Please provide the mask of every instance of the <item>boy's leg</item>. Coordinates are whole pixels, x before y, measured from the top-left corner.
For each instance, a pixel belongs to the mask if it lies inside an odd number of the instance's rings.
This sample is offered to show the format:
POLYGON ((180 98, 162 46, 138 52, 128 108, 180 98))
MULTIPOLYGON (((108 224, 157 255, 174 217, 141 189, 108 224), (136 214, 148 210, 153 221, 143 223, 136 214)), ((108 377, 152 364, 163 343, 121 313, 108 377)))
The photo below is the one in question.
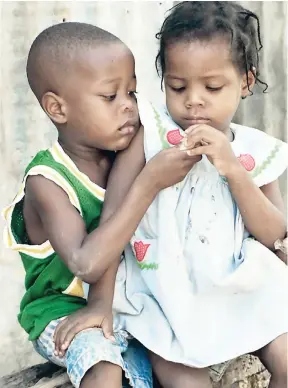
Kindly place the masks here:
POLYGON ((174 363, 167 361, 155 354, 151 352, 150 357, 152 365, 153 370, 159 382, 163 388, 212 388, 212 386, 207 368, 201 369, 192 368, 185 366, 181 364, 174 363))
POLYGON ((135 339, 130 339, 128 348, 122 355, 124 361, 124 365, 126 378, 126 383, 125 387, 132 386, 136 388, 158 388, 155 384, 153 386, 152 368, 147 349, 135 339))
POLYGON ((122 388, 122 372, 125 368, 122 353, 127 349, 128 343, 124 334, 120 333, 115 334, 116 343, 105 338, 101 329, 94 328, 85 330, 76 335, 68 348, 64 357, 55 356, 55 345, 53 340, 55 329, 62 319, 51 321, 34 345, 36 349, 43 357, 56 364, 67 368, 67 372, 72 384, 76 388, 99 388, 122 388))
POLYGON ((125 367, 121 352, 125 351, 128 345, 126 338, 120 333, 114 333, 115 342, 105 338, 101 329, 94 328, 84 330, 76 335, 70 345, 66 353, 66 362, 67 372, 72 383, 77 388, 122 388, 122 371, 125 367))
POLYGON ((123 387, 131 387, 131 385, 136 388, 153 388, 152 370, 147 350, 136 340, 130 338, 129 343, 127 340, 127 336, 118 333, 114 333, 115 337, 118 341, 122 353, 124 374, 121 367, 117 365, 105 362, 102 361, 90 369, 86 374, 81 383, 80 388, 95 388, 100 387, 106 388, 123 387), (125 373, 124 382, 122 379, 125 373))
POLYGON ((92 367, 85 375, 81 382, 80 387, 81 388, 122 388, 122 369, 120 366, 106 362, 100 362, 92 367))
POLYGON ((271 374, 271 378, 269 388, 287 388, 287 381, 288 383, 287 374, 287 344, 288 338, 287 334, 283 334, 270 343, 260 350, 255 353, 259 358, 263 364, 271 374))

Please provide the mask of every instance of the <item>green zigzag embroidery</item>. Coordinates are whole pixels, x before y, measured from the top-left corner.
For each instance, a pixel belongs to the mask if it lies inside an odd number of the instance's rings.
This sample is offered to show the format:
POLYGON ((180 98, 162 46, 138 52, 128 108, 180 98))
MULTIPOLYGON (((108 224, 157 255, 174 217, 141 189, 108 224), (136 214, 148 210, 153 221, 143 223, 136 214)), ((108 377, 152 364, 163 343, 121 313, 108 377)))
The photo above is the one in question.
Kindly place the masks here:
POLYGON ((268 156, 262 163, 261 165, 255 168, 251 175, 254 178, 260 174, 270 165, 272 161, 275 157, 279 150, 281 146, 281 142, 280 142, 276 144, 276 145, 269 155, 268 156))
MULTIPOLYGON (((150 103, 154 113, 154 119, 155 117, 156 124, 160 138, 162 145, 163 149, 166 149, 171 147, 171 146, 166 139, 166 137, 167 129, 162 125, 159 113, 157 111, 151 103, 150 103)), ((180 182, 179 183, 174 185, 177 192, 182 186, 184 181, 180 182)))
POLYGON ((166 139, 166 137, 167 129, 162 125, 159 113, 156 110, 152 104, 151 104, 154 114, 154 119, 155 117, 156 124, 161 141, 162 145, 164 149, 170 148, 170 146, 166 139))
POLYGON ((142 263, 137 261, 137 263, 141 270, 147 269, 148 270, 157 270, 159 266, 157 263, 148 263, 150 264, 142 263))

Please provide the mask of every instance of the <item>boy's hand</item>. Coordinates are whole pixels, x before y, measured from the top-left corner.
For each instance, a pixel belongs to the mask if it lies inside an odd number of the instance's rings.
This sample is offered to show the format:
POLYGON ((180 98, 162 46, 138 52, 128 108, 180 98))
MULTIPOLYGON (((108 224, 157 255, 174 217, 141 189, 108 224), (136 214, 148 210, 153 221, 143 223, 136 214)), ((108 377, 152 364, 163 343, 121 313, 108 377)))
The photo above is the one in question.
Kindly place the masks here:
POLYGON ((84 307, 67 317, 56 327, 54 335, 55 348, 54 355, 62 357, 66 354, 65 353, 76 334, 86 329, 93 328, 101 328, 106 339, 107 338, 114 342, 115 340, 113 333, 113 322, 112 309, 102 302, 94 302, 84 307))
POLYGON ((239 168, 240 164, 233 151, 228 138, 223 132, 205 124, 201 124, 190 127, 186 131, 187 136, 184 141, 184 145, 187 151, 187 154, 194 157, 205 154, 218 171, 220 175, 227 177, 227 178, 233 173, 234 167, 239 168))
POLYGON ((151 184, 155 184, 157 188, 161 190, 171 186, 182 181, 194 165, 196 163, 201 160, 202 156, 200 155, 192 156, 188 155, 186 150, 182 150, 180 145, 178 146, 163 150, 154 156, 146 165, 144 169, 151 184))

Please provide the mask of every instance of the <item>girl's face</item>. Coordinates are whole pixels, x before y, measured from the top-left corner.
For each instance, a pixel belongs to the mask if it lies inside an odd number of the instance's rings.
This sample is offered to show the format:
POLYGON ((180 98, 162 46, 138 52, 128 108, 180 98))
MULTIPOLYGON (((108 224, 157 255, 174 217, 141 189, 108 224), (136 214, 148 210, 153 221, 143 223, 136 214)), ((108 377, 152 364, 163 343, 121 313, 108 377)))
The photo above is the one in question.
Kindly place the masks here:
MULTIPOLYGON (((164 82, 166 94, 166 101, 167 107, 173 119, 178 125, 184 129, 196 124, 204 123, 224 132, 228 133, 230 123, 237 109, 241 97, 247 96, 249 92, 247 84, 246 74, 241 75, 238 70, 232 62, 228 43, 223 39, 218 38, 206 41, 178 42, 172 44, 167 47, 165 53, 165 59, 166 69, 164 75, 164 82)), ((248 80, 250 89, 251 90, 254 84, 254 78, 251 72, 249 72, 248 80)))

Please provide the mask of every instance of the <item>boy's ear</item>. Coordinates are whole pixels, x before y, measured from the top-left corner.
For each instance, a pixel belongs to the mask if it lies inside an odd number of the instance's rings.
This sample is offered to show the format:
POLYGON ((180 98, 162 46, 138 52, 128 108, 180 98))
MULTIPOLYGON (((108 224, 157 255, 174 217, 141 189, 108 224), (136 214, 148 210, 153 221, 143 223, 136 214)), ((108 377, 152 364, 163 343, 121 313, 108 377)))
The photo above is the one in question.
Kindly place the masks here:
POLYGON ((66 105, 64 99, 52 92, 47 92, 42 96, 41 103, 43 108, 46 113, 50 118, 52 121, 58 124, 64 124, 67 122, 66 105))
POLYGON ((256 80, 256 69, 254 66, 251 71, 250 69, 248 72, 248 77, 245 73, 242 78, 241 89, 241 97, 244 98, 245 98, 252 93, 249 92, 251 92, 255 84, 256 80))

